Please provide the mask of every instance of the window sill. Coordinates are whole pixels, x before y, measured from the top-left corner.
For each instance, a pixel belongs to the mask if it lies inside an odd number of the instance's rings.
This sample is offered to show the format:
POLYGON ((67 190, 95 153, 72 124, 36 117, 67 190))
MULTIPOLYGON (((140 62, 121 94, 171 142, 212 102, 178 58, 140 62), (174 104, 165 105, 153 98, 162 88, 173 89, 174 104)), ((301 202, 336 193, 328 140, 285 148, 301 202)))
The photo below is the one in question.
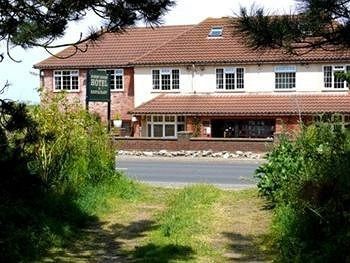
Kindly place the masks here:
POLYGON ((180 93, 180 90, 158 90, 160 91, 156 90, 152 90, 151 93, 180 93))
POLYGON ((274 89, 274 92, 296 92, 297 91, 296 88, 290 88, 286 89, 274 89))
POLYGON ((243 89, 241 90, 217 90, 214 92, 219 93, 243 93, 247 92, 243 89))
POLYGON ((118 90, 114 89, 109 90, 112 92, 110 93, 120 93, 124 92, 124 89, 119 89, 121 90, 117 89, 118 90))
POLYGON ((78 93, 81 91, 79 90, 55 90, 52 92, 57 93, 63 93, 61 92, 70 93, 78 93))
POLYGON ((336 89, 334 88, 324 88, 323 87, 322 92, 349 92, 349 88, 336 89))

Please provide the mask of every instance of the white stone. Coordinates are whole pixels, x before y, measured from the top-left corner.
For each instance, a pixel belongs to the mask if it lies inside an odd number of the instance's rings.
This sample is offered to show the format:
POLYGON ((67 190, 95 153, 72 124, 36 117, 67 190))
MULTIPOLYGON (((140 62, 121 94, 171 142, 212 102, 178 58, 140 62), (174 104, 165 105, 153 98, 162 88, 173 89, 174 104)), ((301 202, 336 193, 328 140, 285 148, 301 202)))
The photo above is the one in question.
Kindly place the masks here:
POLYGON ((230 154, 226 152, 222 157, 226 159, 230 158, 232 156, 230 154))
POLYGON ((165 155, 169 152, 166 150, 160 150, 159 153, 159 155, 165 155))
POLYGON ((143 155, 148 157, 152 157, 154 155, 153 152, 143 152, 143 155))

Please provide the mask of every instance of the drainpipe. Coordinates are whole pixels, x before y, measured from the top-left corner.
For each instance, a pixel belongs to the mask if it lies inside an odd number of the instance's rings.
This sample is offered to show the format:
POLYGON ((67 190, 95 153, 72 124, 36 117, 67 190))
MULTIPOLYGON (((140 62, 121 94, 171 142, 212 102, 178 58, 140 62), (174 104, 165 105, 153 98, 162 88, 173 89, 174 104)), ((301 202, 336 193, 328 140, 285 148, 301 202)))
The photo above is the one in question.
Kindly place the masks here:
POLYGON ((195 93, 194 86, 194 81, 196 68, 194 62, 192 65, 192 70, 191 68, 192 74, 192 84, 190 85, 192 85, 191 89, 192 93, 195 93))

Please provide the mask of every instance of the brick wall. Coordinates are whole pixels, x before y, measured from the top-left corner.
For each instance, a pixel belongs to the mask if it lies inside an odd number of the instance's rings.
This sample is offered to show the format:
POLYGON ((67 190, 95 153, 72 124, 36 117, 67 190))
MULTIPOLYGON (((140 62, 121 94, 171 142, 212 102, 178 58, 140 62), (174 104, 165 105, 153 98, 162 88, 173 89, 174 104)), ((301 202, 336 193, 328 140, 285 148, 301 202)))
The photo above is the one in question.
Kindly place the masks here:
POLYGON ((174 139, 167 139, 145 138, 129 138, 115 137, 114 142, 117 150, 128 150, 151 151, 158 151, 163 149, 171 151, 186 150, 202 150, 225 151, 229 151, 233 152, 238 151, 250 151, 256 153, 267 152, 273 145, 273 141, 265 139, 221 139, 199 138, 194 138, 188 139, 184 138, 174 139))
MULTIPOLYGON (((124 68, 124 91, 111 91, 111 117, 113 117, 118 111, 121 115, 123 120, 131 120, 131 116, 126 113, 134 108, 134 72, 133 68, 124 68)), ((86 96, 87 69, 79 69, 79 92, 67 92, 67 99, 71 101, 75 100, 80 102, 81 104, 85 106, 86 96)), ((107 119, 107 103, 103 102, 89 102, 89 109, 91 112, 95 112, 100 115, 105 122, 107 119)), ((53 70, 44 70, 44 75, 42 81, 41 81, 44 89, 54 94, 54 89, 53 70)))

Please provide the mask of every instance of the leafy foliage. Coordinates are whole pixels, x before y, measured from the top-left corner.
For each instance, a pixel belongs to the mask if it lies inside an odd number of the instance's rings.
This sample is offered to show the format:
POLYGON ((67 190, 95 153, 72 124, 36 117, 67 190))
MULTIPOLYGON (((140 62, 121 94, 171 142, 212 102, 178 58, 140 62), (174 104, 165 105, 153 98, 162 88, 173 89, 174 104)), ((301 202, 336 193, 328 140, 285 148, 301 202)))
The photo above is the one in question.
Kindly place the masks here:
POLYGON ((265 196, 276 206, 274 223, 273 227, 275 240, 283 262, 347 262, 350 258, 350 244, 349 240, 350 232, 350 177, 348 176, 350 168, 350 156, 349 139, 341 126, 328 124, 316 124, 304 129, 294 142, 284 137, 268 157, 268 163, 262 165, 258 170, 259 190, 265 196))
POLYGON ((283 194, 286 193, 281 189, 285 186, 288 186, 289 183, 295 181, 298 173, 302 166, 303 161, 301 157, 298 153, 298 149, 294 147, 294 143, 285 135, 280 136, 280 141, 277 147, 276 147, 269 153, 267 159, 268 161, 257 168, 255 177, 258 179, 258 186, 260 193, 264 196, 273 204, 284 198, 283 194))
POLYGON ((0 262, 29 262, 39 259, 52 246, 62 247, 76 234, 78 229, 93 219, 90 215, 95 215, 102 210, 108 210, 109 205, 106 200, 113 196, 125 199, 133 199, 138 193, 137 185, 115 172, 114 163, 114 152, 106 129, 96 117, 90 115, 76 103, 67 101, 63 93, 52 98, 43 95, 43 104, 28 111, 25 105, 7 101, 1 101, 0 110, 0 145, 1 149, 0 162, 1 173, 0 180, 0 262))
POLYGON ((32 154, 34 150, 34 146, 38 139, 39 133, 35 122, 28 114, 26 106, 24 104, 20 104, 10 101, 0 100, 0 164, 1 170, 0 183, 1 187, 0 192, 0 199, 12 198, 26 194, 30 194, 34 188, 39 187, 40 183, 37 177, 29 171, 27 164, 32 158, 32 154))
POLYGON ((41 134, 35 154, 35 160, 31 164, 32 169, 40 176, 47 188, 53 188, 60 191, 64 191, 68 187, 74 188, 86 183, 96 183, 100 181, 105 177, 111 177, 114 173, 114 151, 110 142, 108 133, 96 117, 89 114, 82 108, 78 102, 69 102, 63 93, 51 98, 48 94, 42 94, 42 105, 33 111, 33 115, 40 129, 41 134))
MULTIPOLYGON (((96 40, 106 32, 121 32, 125 27, 135 25, 137 21, 143 20, 147 23, 155 24, 159 23, 161 16, 175 3, 170 0, 145 0, 141 1, 129 0, 78 0, 47 1, 31 0, 16 1, 4 0, 0 0, 0 41, 7 41, 7 52, 9 56, 10 46, 13 45, 25 48, 36 46, 43 47, 47 49, 57 47, 69 46, 71 45, 75 47, 75 52, 72 53, 73 56, 77 51, 82 51, 86 50, 87 46, 79 46, 80 44, 96 40), (91 29, 91 33, 86 37, 81 36, 76 42, 58 45, 52 44, 55 40, 63 36, 70 21, 78 21, 92 13, 96 14, 103 22, 104 29, 95 30, 91 29)), ((3 57, 1 54, 0 62, 3 57)))

